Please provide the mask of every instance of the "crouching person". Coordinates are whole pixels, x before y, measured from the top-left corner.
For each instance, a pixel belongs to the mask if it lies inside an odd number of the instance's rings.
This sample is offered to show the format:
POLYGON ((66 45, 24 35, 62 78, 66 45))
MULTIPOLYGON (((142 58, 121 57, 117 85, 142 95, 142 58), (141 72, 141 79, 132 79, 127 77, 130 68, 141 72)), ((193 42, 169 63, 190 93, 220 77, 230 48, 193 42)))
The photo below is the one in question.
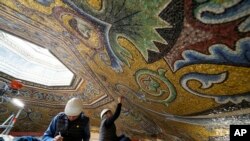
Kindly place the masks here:
POLYGON ((129 138, 124 135, 118 136, 117 137, 116 130, 116 126, 114 122, 119 117, 121 110, 122 103, 123 99, 123 97, 119 97, 118 100, 118 104, 116 108, 116 110, 114 114, 108 109, 103 109, 100 115, 102 121, 101 122, 99 136, 99 141, 132 141, 129 138))
POLYGON ((83 114, 82 109, 82 103, 80 99, 78 98, 71 98, 67 103, 65 107, 64 112, 62 112, 56 115, 51 122, 48 128, 45 132, 42 138, 42 141, 89 141, 90 137, 90 131, 89 118, 83 114))

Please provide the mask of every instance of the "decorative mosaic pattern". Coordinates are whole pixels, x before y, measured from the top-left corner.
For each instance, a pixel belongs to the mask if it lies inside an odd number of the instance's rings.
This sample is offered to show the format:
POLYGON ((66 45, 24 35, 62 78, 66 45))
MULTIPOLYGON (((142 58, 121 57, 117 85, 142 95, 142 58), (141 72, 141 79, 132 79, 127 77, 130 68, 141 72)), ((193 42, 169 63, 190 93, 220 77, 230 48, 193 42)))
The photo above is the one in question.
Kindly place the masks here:
MULTIPOLYGON (((47 127, 34 128, 42 124, 48 124, 50 118, 62 109, 67 99, 73 96, 81 97, 84 103, 83 108, 93 121, 93 126, 99 126, 98 116, 101 109, 107 107, 112 108, 116 103, 117 97, 121 95, 126 97, 121 116, 117 124, 123 132, 131 136, 141 138, 157 138, 172 140, 201 140, 228 138, 229 123, 249 124, 249 109, 250 93, 250 50, 250 0, 162 0, 154 1, 142 0, 138 1, 130 0, 38 0, 31 1, 14 0, 0 1, 0 29, 4 30, 47 48, 65 64, 76 76, 74 82, 70 87, 46 87, 24 81, 25 87, 19 97, 25 100, 30 106, 23 113, 21 121, 28 121, 27 124, 21 124, 15 130, 25 129, 30 130, 42 130, 47 127), (57 109, 50 110, 51 106, 57 109), (32 126, 33 121, 38 123, 32 126)), ((12 110, 7 103, 0 105, 0 117, 6 117, 12 110)), ((2 81, 8 82, 13 78, 4 74, 0 73, 2 81)))

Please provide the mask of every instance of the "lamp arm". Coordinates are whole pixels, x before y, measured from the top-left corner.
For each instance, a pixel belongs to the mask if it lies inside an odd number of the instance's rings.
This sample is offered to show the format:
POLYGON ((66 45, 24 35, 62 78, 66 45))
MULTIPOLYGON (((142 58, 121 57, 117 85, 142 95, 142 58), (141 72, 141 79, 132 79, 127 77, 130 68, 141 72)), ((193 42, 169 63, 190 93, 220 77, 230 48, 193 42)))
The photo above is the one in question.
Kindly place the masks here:
POLYGON ((9 118, 5 120, 5 122, 0 125, 1 128, 7 126, 5 124, 11 119, 15 116, 14 115, 13 113, 12 115, 8 117, 9 118))
POLYGON ((14 118, 13 117, 10 123, 8 128, 6 128, 5 134, 8 135, 10 131, 14 126, 14 125, 16 122, 16 121, 23 109, 24 108, 20 108, 18 112, 14 118))

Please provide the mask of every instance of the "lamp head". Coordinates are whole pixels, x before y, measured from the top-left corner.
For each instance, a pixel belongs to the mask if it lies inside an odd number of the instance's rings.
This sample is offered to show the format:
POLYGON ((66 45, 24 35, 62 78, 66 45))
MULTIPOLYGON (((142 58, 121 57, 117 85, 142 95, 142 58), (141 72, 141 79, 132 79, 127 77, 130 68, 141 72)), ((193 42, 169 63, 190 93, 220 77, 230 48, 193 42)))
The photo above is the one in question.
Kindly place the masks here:
POLYGON ((24 103, 18 99, 14 98, 12 98, 11 101, 11 103, 20 108, 24 108, 24 103))

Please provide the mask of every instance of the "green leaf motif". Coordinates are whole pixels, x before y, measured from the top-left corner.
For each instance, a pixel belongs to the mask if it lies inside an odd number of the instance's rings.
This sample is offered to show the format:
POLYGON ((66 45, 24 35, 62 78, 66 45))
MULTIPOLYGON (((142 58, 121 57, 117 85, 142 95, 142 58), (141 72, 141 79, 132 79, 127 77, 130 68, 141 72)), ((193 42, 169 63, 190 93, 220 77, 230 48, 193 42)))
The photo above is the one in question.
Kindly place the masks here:
POLYGON ((111 47, 115 54, 120 60, 122 62, 129 65, 128 59, 133 57, 129 51, 118 44, 117 39, 119 37, 123 37, 131 41, 136 47, 140 52, 147 62, 149 57, 148 55, 148 51, 159 52, 158 48, 155 45, 153 41, 155 41, 167 44, 165 40, 157 33, 156 28, 171 28, 170 24, 162 20, 158 15, 167 5, 171 0, 104 0, 102 6, 103 6, 101 10, 97 11, 91 8, 86 1, 80 0, 72 0, 71 3, 73 3, 80 9, 92 16, 112 26, 110 28, 107 34, 111 47))

